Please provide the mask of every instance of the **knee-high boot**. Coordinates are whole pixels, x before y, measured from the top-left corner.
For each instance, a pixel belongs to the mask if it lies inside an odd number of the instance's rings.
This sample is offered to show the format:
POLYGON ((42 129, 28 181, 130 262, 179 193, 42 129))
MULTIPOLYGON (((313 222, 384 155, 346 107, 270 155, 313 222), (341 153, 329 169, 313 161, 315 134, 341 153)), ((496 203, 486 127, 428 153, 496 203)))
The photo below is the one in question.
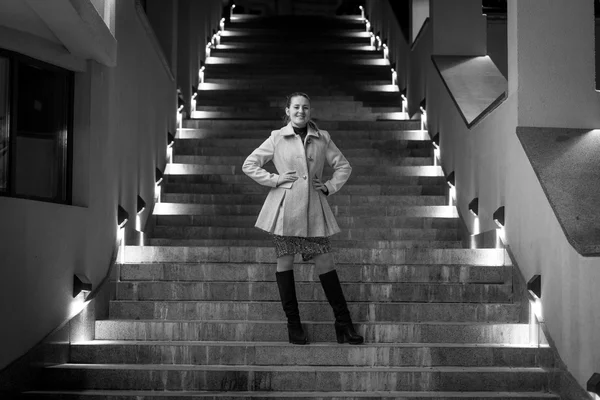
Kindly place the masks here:
POLYGON ((363 344, 364 338, 356 333, 354 328, 343 292, 336 270, 333 270, 319 276, 323 288, 327 299, 333 310, 335 317, 335 331, 338 344, 346 341, 351 344, 363 344))
POLYGON ((283 309, 287 318, 287 323, 289 343, 298 344, 308 344, 307 338, 303 330, 300 319, 298 305, 295 288, 294 271, 289 269, 288 271, 276 272, 276 278, 283 309))

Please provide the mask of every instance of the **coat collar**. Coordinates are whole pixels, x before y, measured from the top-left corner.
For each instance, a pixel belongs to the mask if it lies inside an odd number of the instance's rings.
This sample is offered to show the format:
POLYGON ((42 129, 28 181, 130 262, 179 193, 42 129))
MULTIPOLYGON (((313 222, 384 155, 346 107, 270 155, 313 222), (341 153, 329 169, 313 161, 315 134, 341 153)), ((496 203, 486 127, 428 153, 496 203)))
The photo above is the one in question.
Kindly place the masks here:
MULTIPOLYGON (((295 133, 292 127, 291 122, 290 122, 285 126, 281 129, 281 131, 283 136, 291 136, 295 135, 295 133)), ((310 136, 320 137, 320 132, 316 130, 309 126, 308 129, 307 135, 310 136)))

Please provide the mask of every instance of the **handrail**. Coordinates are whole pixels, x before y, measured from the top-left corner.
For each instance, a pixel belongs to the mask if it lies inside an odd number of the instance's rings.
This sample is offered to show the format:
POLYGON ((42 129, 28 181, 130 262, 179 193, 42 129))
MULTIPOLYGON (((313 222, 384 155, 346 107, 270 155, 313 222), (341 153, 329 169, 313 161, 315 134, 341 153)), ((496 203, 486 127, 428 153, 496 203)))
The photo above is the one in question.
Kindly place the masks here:
POLYGON ((142 4, 142 0, 135 0, 135 8, 137 16, 146 32, 167 74, 169 78, 172 82, 175 82, 175 78, 163 50, 149 21, 143 6, 142 4))

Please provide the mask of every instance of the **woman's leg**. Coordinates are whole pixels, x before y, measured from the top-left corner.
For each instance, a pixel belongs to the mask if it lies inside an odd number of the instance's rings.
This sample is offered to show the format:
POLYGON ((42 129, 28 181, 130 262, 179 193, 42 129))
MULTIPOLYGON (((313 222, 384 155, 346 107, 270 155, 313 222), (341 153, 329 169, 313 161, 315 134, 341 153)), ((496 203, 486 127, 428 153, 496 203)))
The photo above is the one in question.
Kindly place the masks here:
POLYGON ((288 334, 289 342, 295 344, 307 344, 307 339, 302 327, 299 312, 295 288, 295 284, 293 266, 294 255, 285 255, 277 258, 277 267, 276 278, 283 309, 286 315, 287 319, 288 334))
POLYGON ((363 344, 364 338, 356 333, 350 315, 338 276, 335 267, 332 253, 318 254, 314 257, 315 267, 316 268, 327 299, 334 312, 335 318, 335 325, 336 336, 338 343, 342 343, 347 340, 351 344, 363 344))

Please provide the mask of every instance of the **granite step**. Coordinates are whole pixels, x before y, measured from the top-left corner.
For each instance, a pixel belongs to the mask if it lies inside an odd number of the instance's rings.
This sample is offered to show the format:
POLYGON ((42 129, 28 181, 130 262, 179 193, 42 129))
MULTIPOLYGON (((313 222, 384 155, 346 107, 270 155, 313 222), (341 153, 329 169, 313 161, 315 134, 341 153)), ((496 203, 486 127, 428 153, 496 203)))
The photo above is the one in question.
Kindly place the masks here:
MULTIPOLYGON (((379 174, 382 176, 419 176, 423 177, 428 176, 442 176, 442 171, 440 167, 431 165, 419 166, 359 166, 353 167, 353 173, 360 175, 370 175, 379 174)), ((192 164, 167 164, 164 172, 168 175, 212 175, 216 174, 221 175, 244 175, 241 164, 235 165, 214 165, 192 164)), ((334 169, 326 165, 323 170, 323 176, 327 177, 333 175, 334 169)), ((269 162, 262 167, 269 172, 277 172, 272 162, 269 162)))
MULTIPOLYGON (((388 250, 415 249, 426 249, 430 248, 441 249, 459 249, 464 247, 462 241, 439 240, 435 241, 431 240, 354 240, 332 239, 332 245, 336 250, 341 247, 346 248, 388 250)), ((150 246, 181 247, 247 247, 251 248, 272 246, 272 242, 268 236, 264 239, 254 239, 241 236, 236 238, 212 239, 191 239, 163 238, 153 237, 146 240, 146 244, 150 246)))
MULTIPOLYGON (((351 164, 353 169, 369 171, 371 167, 386 168, 397 166, 426 166, 433 165, 433 157, 381 157, 377 158, 369 157, 350 157, 346 157, 351 164)), ((215 165, 242 165, 247 157, 245 156, 205 156, 183 155, 175 154, 173 158, 173 163, 190 164, 215 165)))
POLYGON ((60 364, 45 368, 42 376, 43 386, 48 389, 87 389, 201 390, 240 391, 262 390, 275 391, 303 391, 307 390, 336 391, 424 391, 431 390, 454 391, 548 391, 547 369, 537 367, 523 368, 499 367, 448 367, 444 366, 423 368, 417 367, 344 367, 312 366, 225 366, 179 365, 117 364, 60 364))
MULTIPOLYGON (((455 230, 459 228, 460 221, 456 218, 429 218, 407 217, 375 217, 364 218, 349 216, 338 216, 336 219, 339 225, 343 229, 353 229, 374 228, 383 229, 387 228, 406 229, 448 229, 455 230)), ((244 227, 249 228, 255 225, 259 209, 257 208, 255 213, 248 215, 202 215, 192 214, 174 215, 154 214, 153 218, 156 226, 172 226, 191 227, 195 226, 230 227, 244 227)))
MULTIPOLYGON (((347 138, 334 135, 332 138, 337 147, 344 151, 366 151, 373 150, 382 152, 384 154, 394 155, 398 152, 409 149, 426 149, 430 151, 433 149, 430 141, 420 140, 374 139, 369 139, 365 137, 347 138)), ((269 133, 264 133, 262 137, 250 138, 238 137, 240 138, 228 138, 218 137, 203 139, 175 139, 175 154, 177 154, 177 150, 183 147, 190 148, 199 148, 203 147, 208 148, 229 147, 233 149, 237 149, 244 150, 244 154, 249 154, 269 137, 269 133)))
MULTIPOLYGON (((397 131, 402 130, 420 130, 420 120, 405 120, 403 121, 378 121, 374 122, 370 121, 325 121, 318 124, 321 129, 334 131, 335 130, 375 131, 393 130, 397 131)), ((185 119, 183 122, 183 128, 202 129, 202 128, 219 129, 253 129, 251 130, 263 129, 270 130, 277 129, 283 125, 281 119, 275 119, 260 121, 261 120, 238 121, 214 120, 216 121, 206 120, 195 120, 185 119)))
MULTIPOLYGON (((109 311, 111 320, 222 320, 247 321, 277 321, 286 319, 280 301, 172 301, 136 301, 114 300, 110 302, 109 311)), ((349 309, 354 322, 460 322, 483 323, 517 323, 522 321, 520 304, 491 303, 420 303, 360 302, 347 298, 349 309)), ((327 301, 299 301, 300 314, 304 321, 333 321, 333 312, 327 301)))
POLYGON ((420 344, 366 344, 362 346, 351 346, 334 344, 314 343, 309 346, 301 347, 286 343, 260 342, 190 342, 108 341, 96 341, 72 344, 69 362, 79 364, 126 364, 201 365, 246 365, 250 366, 271 365, 289 366, 296 365, 337 366, 410 367, 458 366, 467 367, 505 367, 526 368, 552 365, 550 349, 535 346, 446 344, 442 343, 420 344))
MULTIPOLYGON (((439 176, 391 176, 369 175, 351 175, 345 186, 356 185, 380 185, 399 186, 403 185, 414 186, 431 186, 446 185, 445 177, 439 176)), ((164 176, 164 182, 168 184, 170 183, 179 184, 185 183, 206 184, 229 184, 233 185, 242 184, 247 184, 249 177, 245 175, 220 175, 216 174, 194 175, 167 175, 164 176)), ((209 150, 217 150, 215 147, 209 150)))
MULTIPOLYGON (((203 111, 202 107, 198 107, 199 110, 192 111, 191 118, 196 119, 214 119, 237 120, 253 120, 251 119, 261 120, 277 118, 283 115, 282 111, 278 109, 269 109, 258 112, 254 111, 241 112, 235 111, 203 111)), ((373 113, 369 111, 359 112, 354 111, 342 112, 343 111, 328 113, 321 111, 313 113, 313 119, 320 121, 335 121, 343 118, 349 121, 367 121, 390 120, 399 120, 408 119, 405 112, 401 114, 399 110, 394 113, 373 113)))
MULTIPOLYGON (((424 283, 489 284, 502 284, 512 282, 513 272, 511 267, 500 266, 446 265, 397 265, 343 264, 337 263, 337 271, 340 281, 346 283, 370 283, 375 282, 416 283, 424 283)), ((124 264, 119 266, 119 280, 123 282, 130 281, 142 282, 147 281, 207 282, 264 282, 275 283, 276 263, 190 263, 164 262, 162 263, 124 264)), ((294 270, 295 281, 299 284, 303 282, 314 282, 319 278, 313 264, 304 263, 295 265, 294 270)))
MULTIPOLYGON (((403 141, 426 142, 431 145, 431 139, 427 131, 419 130, 385 130, 374 128, 362 130, 347 130, 337 129, 329 133, 335 141, 346 140, 350 142, 354 140, 371 141, 403 141)), ((269 137, 271 130, 277 129, 282 126, 281 122, 280 124, 269 129, 264 128, 258 129, 219 129, 211 128, 197 129, 183 128, 177 130, 176 139, 176 145, 179 143, 192 143, 196 144, 203 143, 194 141, 194 139, 208 139, 212 138, 225 139, 262 139, 263 141, 269 137)), ((236 141, 229 141, 233 145, 236 141)))
MULTIPOLYGON (((234 395, 236 400, 286 399, 295 400, 359 400, 363 399, 426 400, 454 399, 461 400, 537 400, 560 399, 560 396, 551 393, 529 392, 471 392, 467 394, 461 391, 455 392, 422 392, 391 391, 381 392, 357 392, 353 391, 341 392, 323 392, 319 391, 297 392, 258 391, 246 392, 239 391, 234 395)), ((103 400, 107 398, 122 400, 143 400, 147 399, 174 400, 188 399, 225 400, 232 400, 231 392, 213 391, 157 391, 123 390, 87 390, 81 391, 34 391, 26 392, 25 398, 43 399, 80 400, 103 400)))
MULTIPOLYGON (((459 234, 457 229, 422 229, 400 228, 350 228, 341 226, 342 231, 334 236, 335 243, 346 241, 440 241, 458 241, 459 234)), ((159 225, 152 230, 152 239, 222 239, 267 240, 271 239, 267 233, 253 227, 229 227, 207 226, 169 226, 159 225)))
MULTIPOLYGON (((445 196, 397 195, 382 196, 376 195, 371 196, 359 195, 346 195, 337 193, 331 196, 328 196, 327 200, 330 205, 345 206, 353 205, 378 207, 381 206, 414 206, 418 205, 427 206, 438 206, 445 205, 447 201, 445 196)), ((220 204, 218 205, 229 204, 244 205, 255 204, 263 204, 266 196, 265 194, 205 194, 183 193, 163 193, 161 196, 163 202, 172 203, 220 204)))
MULTIPOLYGON (((95 324, 95 339, 101 340, 187 341, 267 342, 288 342, 287 322, 283 320, 271 321, 262 320, 252 321, 223 321, 157 320, 112 320, 97 320, 95 324)), ((530 345, 530 329, 527 323, 460 323, 388 322, 378 322, 374 323, 354 322, 355 328, 365 339, 366 344, 383 343, 442 343, 484 345, 497 344, 530 345)), ((325 343, 332 345, 336 342, 333 321, 317 322, 304 319, 302 323, 305 331, 312 344, 325 343)))
MULTIPOLYGON (((377 249, 351 248, 337 247, 335 251, 335 259, 337 264, 384 264, 399 265, 403 264, 424 265, 451 265, 455 264, 489 266, 512 265, 509 256, 503 249, 438 249, 434 248, 412 249, 377 249)), ((138 264, 143 263, 162 263, 166 262, 183 263, 221 262, 226 263, 272 263, 275 259, 275 254, 272 244, 267 247, 212 246, 198 247, 176 246, 135 246, 127 245, 122 247, 122 256, 126 263, 138 264)), ((303 261, 295 261, 300 265, 303 261)))
MULTIPOLYGON (((163 190, 169 193, 193 193, 216 194, 267 194, 271 188, 257 184, 249 178, 246 182, 240 184, 212 183, 172 183, 168 182, 163 185, 163 190)), ((435 196, 441 196, 445 195, 446 187, 439 185, 433 186, 411 185, 366 185, 346 184, 343 188, 343 193, 349 195, 412 195, 435 196)))
POLYGON ((335 44, 327 46, 316 46, 311 43, 303 43, 293 47, 293 49, 285 48, 283 49, 268 43, 237 44, 237 45, 227 42, 211 50, 211 55, 217 56, 242 55, 253 55, 259 52, 262 56, 270 58, 275 56, 290 57, 296 58, 301 57, 317 57, 327 59, 334 56, 349 57, 365 57, 382 58, 382 51, 377 51, 373 46, 362 44, 335 44))
MULTIPOLYGON (((375 302, 464 303, 508 303, 512 301, 512 284, 485 284, 415 283, 342 283, 345 296, 349 299, 358 299, 375 302)), ((134 282, 116 282, 116 300, 135 300, 146 301, 150 300, 167 301, 280 301, 277 285, 272 282, 221 282, 217 281, 203 282, 134 282)), ((298 301, 318 300, 327 301, 320 283, 303 283, 297 282, 296 287, 298 301)))
MULTIPOLYGON (((344 149, 343 153, 346 158, 350 159, 371 157, 372 158, 380 158, 389 160, 394 162, 400 157, 432 157, 433 149, 432 145, 424 145, 419 147, 413 146, 399 149, 389 148, 344 149)), ((188 140, 177 139, 174 151, 177 156, 186 155, 211 156, 234 156, 247 157, 257 147, 212 147, 196 146, 185 143, 188 140)), ((236 139, 231 139, 232 145, 236 139)))

